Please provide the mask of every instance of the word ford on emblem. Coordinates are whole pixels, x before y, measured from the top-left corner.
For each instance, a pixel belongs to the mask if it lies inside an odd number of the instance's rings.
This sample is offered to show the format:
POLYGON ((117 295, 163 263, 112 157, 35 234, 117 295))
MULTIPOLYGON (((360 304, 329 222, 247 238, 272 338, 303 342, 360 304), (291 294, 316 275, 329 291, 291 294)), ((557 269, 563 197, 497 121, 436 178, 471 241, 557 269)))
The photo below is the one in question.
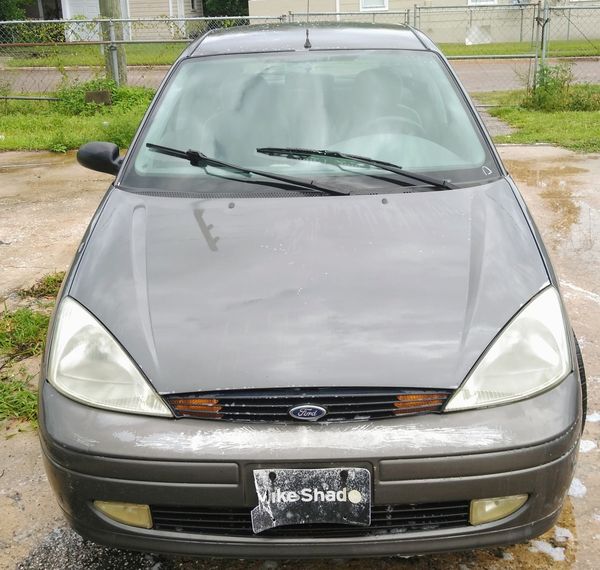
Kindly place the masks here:
POLYGON ((310 421, 315 421, 323 417, 327 414, 327 410, 322 407, 314 405, 301 405, 293 408, 288 411, 289 415, 296 419, 310 421))

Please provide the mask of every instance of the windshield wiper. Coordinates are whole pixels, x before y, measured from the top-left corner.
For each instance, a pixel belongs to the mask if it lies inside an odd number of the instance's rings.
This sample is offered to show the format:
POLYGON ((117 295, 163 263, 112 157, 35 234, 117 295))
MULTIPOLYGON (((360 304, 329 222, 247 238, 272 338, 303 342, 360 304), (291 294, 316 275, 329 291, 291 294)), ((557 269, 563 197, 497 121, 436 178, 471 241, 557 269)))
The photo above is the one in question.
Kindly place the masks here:
MULTIPOLYGON (((349 191, 335 189, 322 186, 311 181, 299 179, 293 177, 283 176, 232 164, 208 157, 200 152, 193 150, 184 151, 151 143, 146 143, 146 147, 151 151, 166 155, 188 160, 192 166, 204 167, 211 166, 232 170, 247 175, 255 175, 319 192, 331 195, 350 195, 349 191)), ((240 179, 241 183, 249 180, 240 179)))
POLYGON ((336 151, 298 148, 288 148, 264 147, 255 149, 259 153, 266 154, 272 156, 283 156, 290 159, 305 160, 324 158, 335 158, 352 162, 376 167, 382 170, 392 172, 413 180, 442 189, 451 189, 456 187, 448 181, 436 178, 406 170, 400 166, 391 163, 370 158, 336 151))

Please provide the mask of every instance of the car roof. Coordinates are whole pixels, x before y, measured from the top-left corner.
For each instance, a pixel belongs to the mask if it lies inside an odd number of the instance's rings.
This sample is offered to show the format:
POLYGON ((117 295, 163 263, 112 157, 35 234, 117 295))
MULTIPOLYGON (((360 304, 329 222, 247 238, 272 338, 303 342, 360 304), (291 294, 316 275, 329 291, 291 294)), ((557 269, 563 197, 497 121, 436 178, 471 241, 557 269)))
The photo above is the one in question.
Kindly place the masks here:
POLYGON ((299 23, 295 24, 275 24, 242 26, 234 28, 225 28, 211 31, 195 41, 185 53, 185 57, 193 57, 222 54, 291 51, 305 51, 307 31, 312 50, 378 49, 435 50, 434 45, 421 33, 406 25, 381 25, 354 23, 299 23))

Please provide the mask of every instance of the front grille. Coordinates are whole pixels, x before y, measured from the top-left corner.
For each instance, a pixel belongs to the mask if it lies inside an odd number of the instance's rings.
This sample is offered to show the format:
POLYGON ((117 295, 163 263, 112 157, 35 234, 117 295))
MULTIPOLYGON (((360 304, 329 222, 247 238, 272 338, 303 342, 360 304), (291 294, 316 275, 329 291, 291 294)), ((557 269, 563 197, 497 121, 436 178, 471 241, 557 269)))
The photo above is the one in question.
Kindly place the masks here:
POLYGON ((373 505, 371 509, 371 526, 365 527, 335 524, 315 524, 297 525, 274 528, 255 535, 252 530, 250 508, 229 509, 225 508, 158 506, 151 506, 152 516, 155 530, 189 533, 198 533, 231 536, 289 537, 324 538, 365 536, 376 534, 398 534, 469 526, 469 501, 462 502, 402 505, 373 505))
POLYGON ((242 390, 238 391, 200 392, 181 394, 172 394, 164 396, 177 417, 191 417, 201 419, 256 422, 284 422, 299 421, 290 416, 289 411, 296 406, 320 406, 328 412, 319 421, 323 422, 344 421, 363 421, 389 418, 403 415, 439 412, 451 394, 452 390, 429 389, 324 388, 301 389, 242 390))

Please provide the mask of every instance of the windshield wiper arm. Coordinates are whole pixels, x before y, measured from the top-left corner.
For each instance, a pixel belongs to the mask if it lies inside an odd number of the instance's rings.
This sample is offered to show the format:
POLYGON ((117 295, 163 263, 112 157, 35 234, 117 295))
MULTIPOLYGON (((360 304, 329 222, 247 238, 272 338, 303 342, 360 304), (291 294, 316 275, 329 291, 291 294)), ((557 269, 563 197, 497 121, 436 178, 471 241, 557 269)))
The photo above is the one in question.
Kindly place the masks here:
MULTIPOLYGON (((189 161, 191 165, 200 167, 211 166, 228 169, 247 175, 253 174, 259 176, 331 195, 350 195, 349 191, 335 189, 322 186, 311 181, 285 176, 248 168, 232 164, 208 157, 200 152, 193 150, 184 151, 151 143, 146 143, 146 147, 151 151, 189 161)), ((239 181, 245 182, 244 178, 239 181)))
POLYGON ((288 148, 265 147, 256 149, 258 153, 266 154, 272 156, 284 156, 288 158, 300 160, 324 158, 335 158, 376 167, 382 170, 396 173, 416 181, 424 183, 438 188, 449 189, 456 188, 453 184, 445 180, 439 179, 422 174, 406 170, 400 166, 395 164, 370 158, 336 151, 298 148, 288 148))

